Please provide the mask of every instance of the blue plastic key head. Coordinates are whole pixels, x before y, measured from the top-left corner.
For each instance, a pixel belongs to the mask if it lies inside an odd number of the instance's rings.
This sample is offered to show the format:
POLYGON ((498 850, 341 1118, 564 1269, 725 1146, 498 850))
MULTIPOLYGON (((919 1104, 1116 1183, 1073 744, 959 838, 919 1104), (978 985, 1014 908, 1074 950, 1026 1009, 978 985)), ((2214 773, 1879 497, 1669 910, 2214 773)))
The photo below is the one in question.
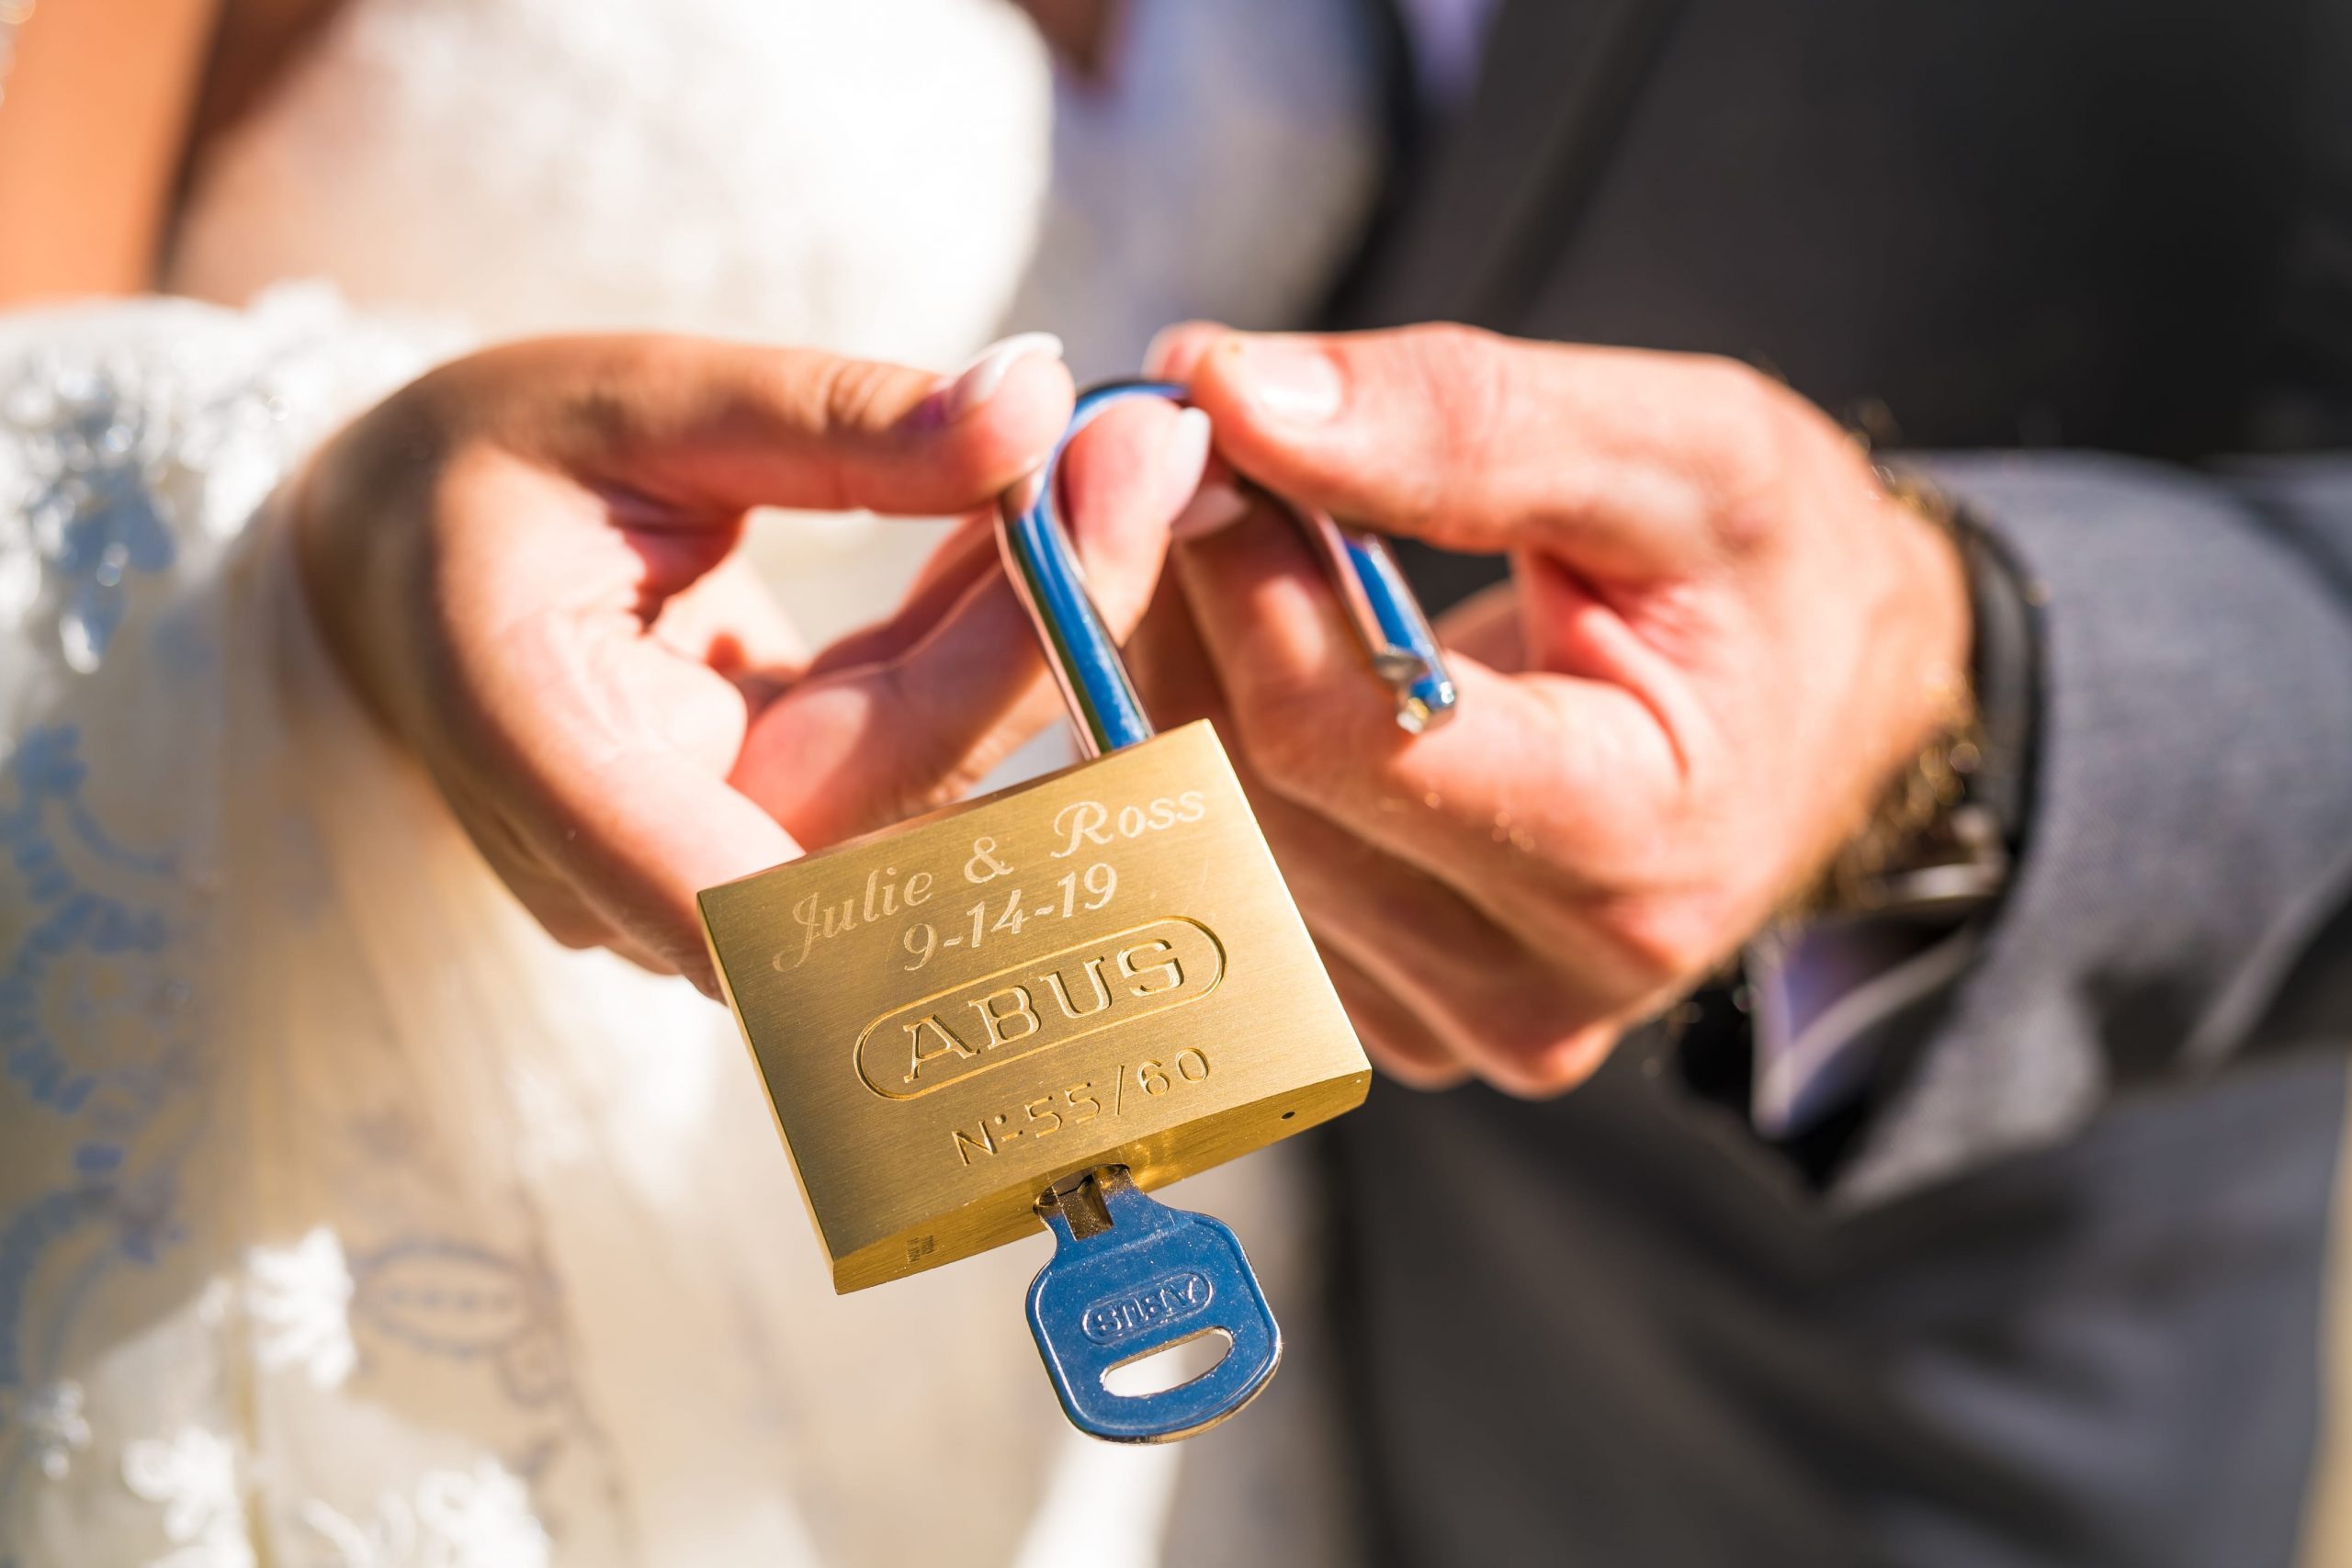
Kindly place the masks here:
POLYGON ((1057 1252, 1030 1286, 1027 1313, 1040 1352, 1069 1421, 1090 1435, 1116 1442, 1160 1442, 1189 1437, 1234 1415, 1268 1384, 1279 1362, 1283 1345, 1279 1328, 1235 1233, 1214 1218, 1162 1205, 1136 1189, 1123 1167, 1091 1172, 1078 1192, 1039 1205, 1057 1238, 1057 1252), (1230 1347, 1214 1368, 1176 1387, 1142 1395, 1113 1393, 1104 1380, 1114 1369, 1212 1331, 1227 1336, 1230 1347))

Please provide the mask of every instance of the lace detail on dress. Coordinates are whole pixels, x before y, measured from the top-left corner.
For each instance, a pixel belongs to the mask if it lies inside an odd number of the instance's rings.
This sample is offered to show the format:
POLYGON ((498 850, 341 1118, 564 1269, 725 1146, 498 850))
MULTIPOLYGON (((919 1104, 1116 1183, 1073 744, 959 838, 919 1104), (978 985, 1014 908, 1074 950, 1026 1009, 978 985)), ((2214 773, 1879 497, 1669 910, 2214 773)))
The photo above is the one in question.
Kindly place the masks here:
MULTIPOLYGON (((14 802, 0 810, 0 843, 22 885, 0 946, 0 1067, 37 1109, 65 1118, 86 1117, 91 1136, 77 1147, 74 1160, 80 1175, 102 1179, 121 1165, 120 1137, 142 1121, 139 1109, 164 1091, 178 1015, 192 989, 164 956, 171 919, 164 906, 175 865, 165 852, 134 851, 119 843, 96 821, 81 795, 85 777, 78 727, 36 728, 20 739, 3 775, 14 787, 14 802)), ((8 1294, 13 1232, 0 1231, 0 1387, 16 1369, 8 1294)))
POLYGON ((245 1311, 253 1328, 255 1360, 265 1371, 299 1366, 315 1389, 339 1388, 351 1374, 357 1359, 348 1314, 355 1286, 338 1237, 324 1226, 314 1228, 294 1246, 283 1248, 254 1247, 248 1252, 245 1311))
MULTIPOLYGON (((296 1560, 348 1568, 547 1568, 552 1540, 536 1517, 526 1483, 495 1460, 483 1456, 468 1468, 433 1467, 418 1472, 412 1486, 380 1492, 372 1509, 355 1516, 317 1496, 301 1497, 289 1513, 309 1540, 296 1560)), ((246 1253, 243 1296, 255 1364, 262 1370, 300 1367, 312 1388, 324 1392, 342 1386, 357 1359, 347 1311, 356 1290, 337 1236, 322 1226, 286 1248, 254 1247, 246 1253)), ((147 1568, 252 1568, 259 1558, 249 1520, 253 1517, 233 1438, 191 1424, 166 1438, 139 1438, 123 1447, 122 1481, 134 1495, 161 1506, 160 1528, 174 1550, 150 1562, 147 1568)), ((90 1427, 79 1418, 80 1389, 70 1382, 40 1428, 75 1448, 89 1444, 90 1427)), ((236 1293, 226 1280, 216 1280, 198 1303, 198 1315, 218 1327, 236 1293)), ((471 1303, 461 1280, 451 1292, 460 1313, 471 1303)), ((266 1464, 259 1492, 270 1491, 266 1464)), ((28 1410, 28 1426, 43 1417, 28 1410)))
MULTIPOLYGON (((532 1512, 524 1483, 495 1461, 483 1459, 468 1469, 427 1469, 408 1491, 385 1491, 370 1514, 356 1518, 319 1499, 305 1500, 295 1512, 323 1554, 303 1556, 339 1568, 548 1568, 551 1540, 532 1512)), ((174 1549, 150 1561, 144 1568, 254 1568, 258 1557, 246 1526, 236 1451, 230 1438, 190 1426, 167 1439, 140 1439, 125 1446, 122 1480, 132 1495, 161 1506, 161 1529, 174 1549)))
POLYGON ((535 1270, 475 1245, 410 1236, 376 1250, 355 1262, 355 1312, 368 1331, 424 1355, 487 1365, 508 1399, 526 1408, 548 1405, 570 1393, 553 1286, 535 1270))
POLYGON ((254 1568, 255 1553, 244 1529, 234 1450, 228 1438, 191 1426, 168 1439, 141 1439, 125 1446, 122 1463, 123 1483, 138 1497, 161 1506, 163 1530, 175 1550, 147 1563, 147 1568, 254 1568))
POLYGON ((50 1481, 63 1480, 70 1472, 74 1454, 88 1448, 93 1431, 83 1413, 85 1395, 80 1384, 73 1380, 62 1380, 38 1389, 24 1400, 16 1416, 28 1434, 43 1476, 50 1481))
POLYGON ((414 350, 394 339, 368 342, 324 288, 295 287, 270 290, 228 332, 218 313, 162 309, 154 318, 179 330, 98 345, 69 333, 0 360, 0 627, 30 622, 49 626, 66 667, 86 674, 101 663, 142 581, 167 574, 191 550, 203 557, 237 532, 328 419, 349 407, 354 379, 374 385, 415 364, 414 350))
POLYGON ((483 1460, 468 1471, 434 1470, 422 1475, 411 1494, 385 1493, 372 1516, 359 1521, 317 1500, 303 1505, 300 1517, 333 1549, 334 1568, 545 1568, 550 1558, 550 1538, 531 1513, 523 1483, 493 1461, 483 1460))

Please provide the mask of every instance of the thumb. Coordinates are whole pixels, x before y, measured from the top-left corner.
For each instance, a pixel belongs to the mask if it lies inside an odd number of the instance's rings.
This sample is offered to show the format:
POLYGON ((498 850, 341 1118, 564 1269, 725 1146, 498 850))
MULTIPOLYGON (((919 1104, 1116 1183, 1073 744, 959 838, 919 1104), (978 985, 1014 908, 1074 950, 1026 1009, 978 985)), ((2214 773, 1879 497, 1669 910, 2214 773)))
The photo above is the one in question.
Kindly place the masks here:
POLYGON ((1481 553, 1538 548, 1600 576, 1640 580, 1681 575, 1716 550, 1724 505, 1772 471, 1777 388, 1732 361, 1520 341, 1443 324, 1351 335, 1216 333, 1188 326, 1162 335, 1159 354, 1169 369, 1188 369, 1193 401, 1213 418, 1220 450, 1237 469, 1291 501, 1447 548, 1481 553))

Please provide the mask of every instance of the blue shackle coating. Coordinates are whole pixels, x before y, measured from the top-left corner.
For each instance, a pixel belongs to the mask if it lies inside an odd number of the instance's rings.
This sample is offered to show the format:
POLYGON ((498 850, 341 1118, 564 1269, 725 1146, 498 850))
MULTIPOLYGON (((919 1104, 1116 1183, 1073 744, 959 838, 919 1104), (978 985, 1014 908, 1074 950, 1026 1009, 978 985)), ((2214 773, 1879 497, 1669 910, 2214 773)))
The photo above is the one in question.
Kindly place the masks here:
POLYGON ((1334 525, 1328 535, 1339 558, 1327 563, 1342 580, 1340 586, 1376 672, 1391 685, 1396 698, 1398 724, 1418 734, 1450 719, 1458 699, 1433 631, 1395 559, 1379 536, 1355 528, 1334 525))
MULTIPOLYGON (((1058 508, 1057 479, 1060 459, 1077 433, 1113 403, 1127 398, 1152 397, 1182 403, 1186 389, 1167 382, 1125 381, 1101 385, 1080 395, 1067 429, 1041 467, 1007 491, 1000 503, 1000 547, 1008 574, 1024 602, 1065 698, 1081 750, 1090 758, 1150 739, 1154 731, 1085 584, 1058 508)), ((1375 672, 1392 689, 1399 725, 1416 734, 1449 719, 1458 700, 1437 641, 1408 584, 1379 535, 1335 523, 1319 510, 1293 511, 1303 537, 1323 564, 1375 672)))
POLYGON ((1185 389, 1170 383, 1132 381, 1105 384, 1080 394, 1067 429, 1040 468, 1006 493, 1000 506, 1000 548, 1009 576, 1027 606, 1065 698, 1081 750, 1091 758, 1147 740, 1155 733, 1099 612, 1086 591, 1080 567, 1059 513, 1057 479, 1059 462, 1069 443, 1087 423, 1114 402, 1131 397, 1154 397, 1182 402, 1185 389))

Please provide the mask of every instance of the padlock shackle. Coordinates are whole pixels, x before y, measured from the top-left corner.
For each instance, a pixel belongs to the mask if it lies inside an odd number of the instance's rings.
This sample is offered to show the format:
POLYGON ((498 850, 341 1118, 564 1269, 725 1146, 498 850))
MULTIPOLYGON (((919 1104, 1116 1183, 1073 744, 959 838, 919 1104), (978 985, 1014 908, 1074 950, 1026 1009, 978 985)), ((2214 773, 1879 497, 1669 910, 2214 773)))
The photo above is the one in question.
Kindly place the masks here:
POLYGON ((1071 439, 1103 409, 1127 397, 1148 396, 1182 402, 1186 389, 1173 383, 1124 380, 1091 388, 1078 398, 1069 424, 1042 465, 1006 491, 1000 502, 999 545, 1005 570, 1030 616, 1067 706, 1079 749, 1088 760, 1151 739, 1155 732, 1099 611, 1085 588, 1082 570, 1059 512, 1057 479, 1059 462, 1071 439))
MULTIPOLYGON (((1005 569, 1030 615, 1071 717, 1079 749, 1088 760, 1152 738, 1154 731, 1100 614, 1085 589, 1081 568, 1058 510, 1057 465, 1072 438, 1102 410, 1127 397, 1154 397, 1182 404, 1188 390, 1177 383, 1130 380, 1102 384, 1079 395, 1069 425, 1044 463, 1001 497, 999 539, 1005 569)), ((1325 512, 1281 502, 1320 561, 1374 673, 1392 691, 1398 726, 1417 735, 1449 719, 1458 701, 1441 649, 1423 612, 1381 536, 1335 521, 1325 512)))

